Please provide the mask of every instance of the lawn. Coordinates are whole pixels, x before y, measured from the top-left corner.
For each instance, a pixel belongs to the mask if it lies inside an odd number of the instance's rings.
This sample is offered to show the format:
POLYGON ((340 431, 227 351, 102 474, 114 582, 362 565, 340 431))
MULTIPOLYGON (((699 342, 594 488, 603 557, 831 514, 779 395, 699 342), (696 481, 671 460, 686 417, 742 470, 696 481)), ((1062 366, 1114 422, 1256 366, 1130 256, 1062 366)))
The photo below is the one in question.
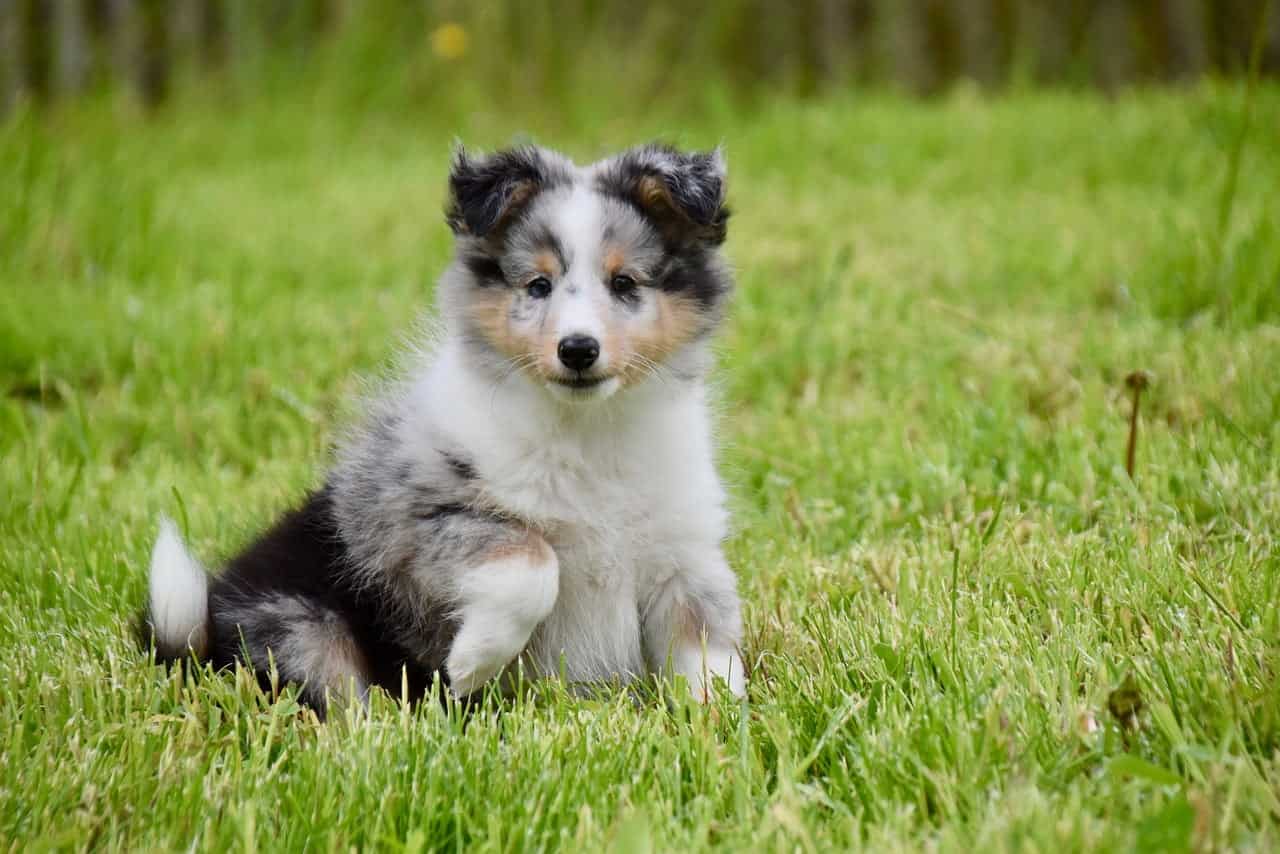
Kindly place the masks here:
POLYGON ((699 850, 703 849, 1192 850, 1280 847, 1280 88, 1257 90, 1248 126, 1241 84, 1118 96, 1018 93, 988 99, 966 89, 923 104, 888 95, 709 100, 701 109, 642 110, 614 101, 550 112, 430 109, 295 98, 194 99, 147 119, 99 99, 0 126, 0 849, 536 849, 699 850), (272 705, 244 675, 168 676, 134 648, 129 624, 144 595, 148 551, 161 513, 177 517, 199 555, 223 557, 321 478, 331 442, 370 383, 389 372, 425 318, 451 243, 440 213, 450 140, 491 147, 526 134, 585 159, 652 136, 728 149, 733 210, 729 246, 741 286, 720 347, 722 469, 732 487, 737 528, 727 547, 745 595, 751 682, 746 703, 722 697, 708 709, 623 694, 578 699, 552 683, 470 722, 376 695, 369 711, 321 726, 286 697, 272 705), (1125 469, 1132 397, 1125 376, 1147 370, 1132 479, 1125 469))

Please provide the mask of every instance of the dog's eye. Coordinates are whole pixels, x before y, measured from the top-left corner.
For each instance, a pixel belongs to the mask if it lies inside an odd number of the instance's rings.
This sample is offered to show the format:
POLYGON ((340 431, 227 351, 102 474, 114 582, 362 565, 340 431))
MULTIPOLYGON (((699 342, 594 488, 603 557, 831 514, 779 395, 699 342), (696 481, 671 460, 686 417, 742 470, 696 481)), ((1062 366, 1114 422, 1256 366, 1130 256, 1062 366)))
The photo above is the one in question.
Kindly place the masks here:
POLYGON ((633 278, 624 274, 619 274, 612 277, 611 282, 611 287, 618 295, 627 295, 634 291, 637 285, 633 278))
POLYGON ((548 297, 552 290, 552 283, 545 277, 540 276, 530 281, 527 286, 527 292, 532 298, 540 299, 548 297))

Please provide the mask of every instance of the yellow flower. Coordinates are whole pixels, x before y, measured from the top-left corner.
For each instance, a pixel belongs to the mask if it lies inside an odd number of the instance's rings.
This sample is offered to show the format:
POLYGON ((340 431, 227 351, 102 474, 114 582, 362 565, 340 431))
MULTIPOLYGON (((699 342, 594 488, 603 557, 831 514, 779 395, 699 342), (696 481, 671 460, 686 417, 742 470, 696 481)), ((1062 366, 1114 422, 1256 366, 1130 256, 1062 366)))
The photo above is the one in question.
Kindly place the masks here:
POLYGON ((469 38, 467 31, 460 25, 455 23, 445 23, 434 29, 430 35, 430 39, 433 52, 440 58, 448 60, 455 60, 464 56, 468 48, 469 38))

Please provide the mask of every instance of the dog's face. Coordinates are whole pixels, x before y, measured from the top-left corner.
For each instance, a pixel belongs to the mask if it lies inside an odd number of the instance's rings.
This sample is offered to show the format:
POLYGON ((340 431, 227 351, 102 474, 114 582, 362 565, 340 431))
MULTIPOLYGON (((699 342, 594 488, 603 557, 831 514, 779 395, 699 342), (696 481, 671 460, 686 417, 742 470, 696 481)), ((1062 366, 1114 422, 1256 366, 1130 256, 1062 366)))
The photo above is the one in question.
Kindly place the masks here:
POLYGON ((457 239, 457 259, 443 286, 442 301, 446 314, 460 325, 476 360, 507 376, 518 372, 565 401, 599 400, 665 371, 670 362, 706 338, 717 325, 733 282, 720 255, 728 214, 724 205, 725 173, 720 152, 686 154, 666 147, 646 145, 582 169, 551 152, 525 146, 476 159, 460 151, 453 164, 447 219, 457 239))

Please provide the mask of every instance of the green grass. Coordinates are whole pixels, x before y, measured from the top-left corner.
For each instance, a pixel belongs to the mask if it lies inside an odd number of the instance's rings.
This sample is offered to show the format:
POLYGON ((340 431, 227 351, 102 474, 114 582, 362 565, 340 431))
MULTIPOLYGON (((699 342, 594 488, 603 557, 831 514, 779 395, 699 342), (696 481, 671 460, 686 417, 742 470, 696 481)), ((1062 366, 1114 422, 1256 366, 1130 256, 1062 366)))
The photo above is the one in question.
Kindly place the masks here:
POLYGON ((1120 97, 1023 93, 988 102, 964 91, 926 105, 875 95, 660 110, 611 101, 554 112, 336 106, 325 98, 201 101, 145 121, 97 102, 0 126, 0 849, 277 847, 731 849, 1160 850, 1280 847, 1280 390, 1280 89, 1259 89, 1226 232, 1218 228, 1227 163, 1242 120, 1239 87, 1120 97), (146 664, 128 636, 159 514, 180 517, 200 555, 226 555, 321 477, 329 444, 367 380, 386 371, 428 305, 450 246, 440 213, 448 143, 455 136, 490 147, 524 131, 584 158, 654 135, 729 149, 735 214, 729 247, 742 287, 722 341, 723 469, 733 488, 737 530, 727 548, 742 580, 753 672, 748 702, 702 709, 619 696, 580 700, 552 684, 467 727, 429 707, 409 711, 380 696, 367 716, 322 726, 229 674, 188 682, 146 664), (1143 403, 1135 480, 1123 472, 1129 403, 1123 377, 1136 368, 1155 373, 1143 403))

